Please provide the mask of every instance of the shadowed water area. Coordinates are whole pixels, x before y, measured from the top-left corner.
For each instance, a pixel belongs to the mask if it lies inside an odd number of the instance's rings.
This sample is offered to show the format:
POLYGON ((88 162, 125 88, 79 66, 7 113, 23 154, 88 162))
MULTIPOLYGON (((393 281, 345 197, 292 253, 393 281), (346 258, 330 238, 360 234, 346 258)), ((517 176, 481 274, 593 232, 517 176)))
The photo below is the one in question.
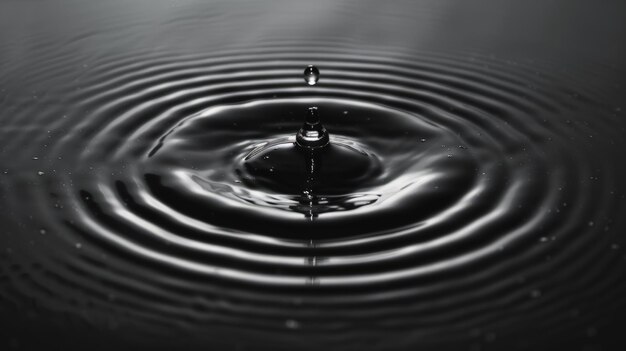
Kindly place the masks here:
POLYGON ((73 1, 0 1, 0 350, 76 349, 285 350, 586 350, 623 350, 626 318, 626 114, 626 43, 626 3, 622 1, 407 1, 73 1), (307 149, 301 133, 320 131, 322 123, 329 141, 307 149))

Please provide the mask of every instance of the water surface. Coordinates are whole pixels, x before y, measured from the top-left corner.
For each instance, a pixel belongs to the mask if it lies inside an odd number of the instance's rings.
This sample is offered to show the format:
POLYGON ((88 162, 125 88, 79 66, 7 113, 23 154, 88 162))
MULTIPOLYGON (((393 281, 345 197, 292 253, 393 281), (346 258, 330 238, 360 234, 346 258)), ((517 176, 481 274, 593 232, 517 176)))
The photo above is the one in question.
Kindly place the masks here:
POLYGON ((9 349, 79 348, 261 350, 326 349, 349 350, 621 350, 626 297, 624 238, 626 122, 624 116, 626 5, 621 2, 562 1, 528 2, 398 1, 293 2, 281 1, 109 1, 96 3, 56 0, 0 2, 0 346, 9 349), (319 157, 313 184, 306 159, 295 154, 294 138, 310 106, 317 106, 331 143, 319 157), (321 71, 316 85, 303 82, 303 69, 312 63, 321 71))

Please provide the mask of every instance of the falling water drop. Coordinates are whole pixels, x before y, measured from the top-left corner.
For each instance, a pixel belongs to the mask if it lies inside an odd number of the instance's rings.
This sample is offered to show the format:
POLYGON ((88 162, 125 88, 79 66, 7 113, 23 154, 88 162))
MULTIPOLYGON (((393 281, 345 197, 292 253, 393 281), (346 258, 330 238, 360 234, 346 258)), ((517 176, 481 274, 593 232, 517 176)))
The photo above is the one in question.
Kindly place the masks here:
POLYGON ((305 68, 304 73, 304 79, 308 85, 314 85, 318 82, 320 73, 317 67, 313 66, 314 65, 310 65, 305 68))

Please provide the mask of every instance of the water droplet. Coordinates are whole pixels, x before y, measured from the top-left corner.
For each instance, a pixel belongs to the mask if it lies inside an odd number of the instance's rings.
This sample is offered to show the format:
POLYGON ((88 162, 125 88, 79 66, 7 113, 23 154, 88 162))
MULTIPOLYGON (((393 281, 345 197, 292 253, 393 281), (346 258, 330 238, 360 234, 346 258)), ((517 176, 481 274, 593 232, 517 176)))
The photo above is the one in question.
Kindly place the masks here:
POLYGON ((296 144, 302 148, 313 149, 318 149, 326 146, 329 142, 329 137, 328 133, 321 123, 319 113, 317 107, 310 107, 307 112, 306 118, 301 128, 296 136, 296 144))
POLYGON ((426 142, 426 139, 425 138, 421 138, 420 141, 421 142, 426 142))
POLYGON ((32 159, 34 160, 38 160, 39 158, 37 156, 33 156, 32 159))
POLYGON ((46 230, 45 229, 41 229, 39 232, 41 233, 39 234, 45 235, 46 234, 46 230))
POLYGON ((76 243, 75 246, 77 249, 81 249, 82 248, 82 244, 80 243, 76 243))
POLYGON ((309 65, 304 71, 304 78, 305 82, 309 85, 314 85, 318 82, 320 73, 317 67, 313 66, 314 65, 309 65))
POLYGON ((45 173, 41 171, 39 171, 36 173, 40 176, 43 176, 45 173))
POLYGON ((300 323, 298 321, 291 319, 289 319, 285 321, 285 326, 290 329, 297 329, 300 327, 300 323))

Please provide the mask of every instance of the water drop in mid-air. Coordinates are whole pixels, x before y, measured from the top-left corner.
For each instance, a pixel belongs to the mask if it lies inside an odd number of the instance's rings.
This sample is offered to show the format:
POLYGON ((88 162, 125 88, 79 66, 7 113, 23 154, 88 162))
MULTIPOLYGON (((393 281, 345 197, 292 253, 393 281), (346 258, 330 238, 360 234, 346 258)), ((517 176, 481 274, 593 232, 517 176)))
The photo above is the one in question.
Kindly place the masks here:
POLYGON ((317 67, 313 66, 314 65, 310 65, 305 68, 304 73, 304 79, 307 83, 309 85, 314 85, 318 82, 320 73, 317 67))

